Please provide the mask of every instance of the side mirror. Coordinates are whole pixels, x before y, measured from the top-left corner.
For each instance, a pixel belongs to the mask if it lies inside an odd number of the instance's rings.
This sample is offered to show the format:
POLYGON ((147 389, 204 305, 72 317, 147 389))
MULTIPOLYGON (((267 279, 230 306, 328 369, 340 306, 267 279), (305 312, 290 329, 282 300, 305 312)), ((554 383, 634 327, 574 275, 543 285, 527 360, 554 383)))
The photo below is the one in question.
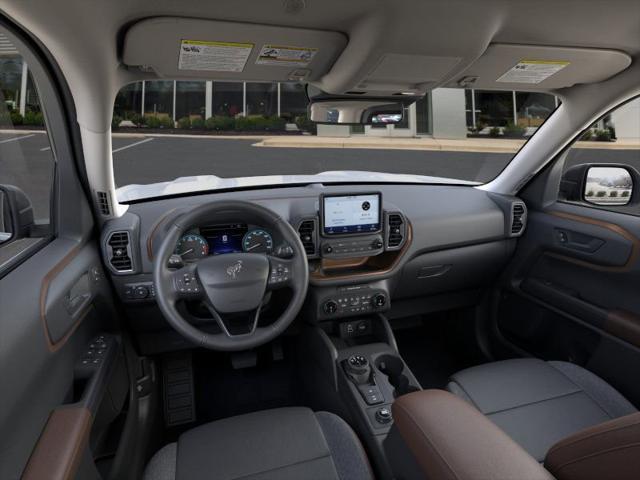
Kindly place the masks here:
POLYGON ((26 194, 19 188, 11 185, 0 185, 0 244, 8 242, 12 240, 28 236, 34 224, 34 218, 33 209, 30 201, 26 194))
POLYGON ((564 200, 584 202, 600 206, 624 206, 632 202, 634 182, 638 182, 640 176, 636 170, 627 166, 616 164, 605 165, 601 164, 583 164, 572 167, 565 172, 561 181, 559 198, 564 200))
POLYGON ((589 168, 586 175, 586 179, 584 187, 584 200, 595 205, 603 205, 618 206, 627 205, 631 200, 633 189, 633 179, 630 172, 626 169, 621 167, 612 167, 597 166, 589 168))

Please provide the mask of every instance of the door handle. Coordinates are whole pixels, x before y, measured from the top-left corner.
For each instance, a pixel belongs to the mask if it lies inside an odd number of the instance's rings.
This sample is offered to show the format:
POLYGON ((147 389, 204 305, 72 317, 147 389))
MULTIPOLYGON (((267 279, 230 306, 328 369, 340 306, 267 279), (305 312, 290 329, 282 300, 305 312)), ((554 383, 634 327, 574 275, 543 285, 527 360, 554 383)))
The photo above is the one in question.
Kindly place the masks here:
POLYGON ((594 253, 606 242, 599 238, 570 230, 554 228, 555 239, 555 243, 565 248, 587 253, 594 253))
POLYGON ((66 294, 65 299, 65 306, 66 310, 72 318, 75 318, 78 314, 84 310, 87 305, 91 302, 92 298, 89 275, 86 271, 73 285, 66 294))

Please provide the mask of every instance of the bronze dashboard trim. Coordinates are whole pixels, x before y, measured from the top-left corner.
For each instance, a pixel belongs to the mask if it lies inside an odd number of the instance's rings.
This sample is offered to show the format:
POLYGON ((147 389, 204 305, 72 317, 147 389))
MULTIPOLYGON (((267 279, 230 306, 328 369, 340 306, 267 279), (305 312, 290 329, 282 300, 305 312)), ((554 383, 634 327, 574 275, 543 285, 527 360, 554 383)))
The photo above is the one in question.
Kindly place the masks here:
POLYGON ((584 260, 575 258, 558 253, 544 252, 548 256, 563 260, 587 268, 600 271, 615 272, 624 272, 630 270, 636 262, 640 253, 640 239, 630 232, 616 224, 600 220, 569 213, 557 211, 548 211, 547 214, 560 218, 573 221, 580 223, 597 226, 608 230, 622 237, 632 243, 631 252, 625 264, 618 266, 612 266, 600 265, 584 260))
POLYGON ((341 260, 330 260, 328 264, 324 264, 326 258, 320 262, 320 268, 318 271, 310 272, 310 280, 314 282, 326 282, 338 280, 355 280, 376 278, 387 274, 393 270, 404 256, 411 245, 413 235, 411 222, 407 221, 407 230, 405 242, 403 246, 400 250, 373 257, 363 257, 341 260), (340 270, 352 269, 365 266, 377 267, 377 270, 370 270, 359 272, 354 272, 339 274, 340 270), (388 259, 393 256, 390 263, 386 264, 381 262, 381 257, 386 254, 388 259), (342 266, 339 262, 343 262, 342 266))
POLYGON ((158 229, 165 221, 171 214, 177 210, 177 208, 173 208, 168 211, 158 219, 151 229, 149 234, 147 237, 146 247, 147 251, 147 256, 150 261, 153 261, 153 240, 156 234, 158 229))

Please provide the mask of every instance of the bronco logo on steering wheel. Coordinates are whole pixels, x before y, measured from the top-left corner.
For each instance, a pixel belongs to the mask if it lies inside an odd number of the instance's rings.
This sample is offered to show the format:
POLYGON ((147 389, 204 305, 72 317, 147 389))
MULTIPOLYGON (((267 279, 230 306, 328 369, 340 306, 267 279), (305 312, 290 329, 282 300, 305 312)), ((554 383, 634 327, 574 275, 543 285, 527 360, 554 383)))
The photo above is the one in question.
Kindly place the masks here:
POLYGON ((234 279, 236 279, 241 270, 242 270, 243 266, 242 260, 239 260, 233 264, 226 269, 226 271, 227 275, 234 279))

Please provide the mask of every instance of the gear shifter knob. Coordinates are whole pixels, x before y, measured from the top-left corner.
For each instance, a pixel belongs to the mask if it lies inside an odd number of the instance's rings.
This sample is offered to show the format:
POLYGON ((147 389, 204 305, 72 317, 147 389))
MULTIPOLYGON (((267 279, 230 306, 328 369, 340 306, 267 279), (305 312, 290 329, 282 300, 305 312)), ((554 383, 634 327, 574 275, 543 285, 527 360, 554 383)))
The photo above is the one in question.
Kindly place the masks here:
POLYGON ((354 354, 345 361, 345 370, 357 384, 362 384, 368 382, 370 377, 371 368, 367 358, 359 354, 354 354))

